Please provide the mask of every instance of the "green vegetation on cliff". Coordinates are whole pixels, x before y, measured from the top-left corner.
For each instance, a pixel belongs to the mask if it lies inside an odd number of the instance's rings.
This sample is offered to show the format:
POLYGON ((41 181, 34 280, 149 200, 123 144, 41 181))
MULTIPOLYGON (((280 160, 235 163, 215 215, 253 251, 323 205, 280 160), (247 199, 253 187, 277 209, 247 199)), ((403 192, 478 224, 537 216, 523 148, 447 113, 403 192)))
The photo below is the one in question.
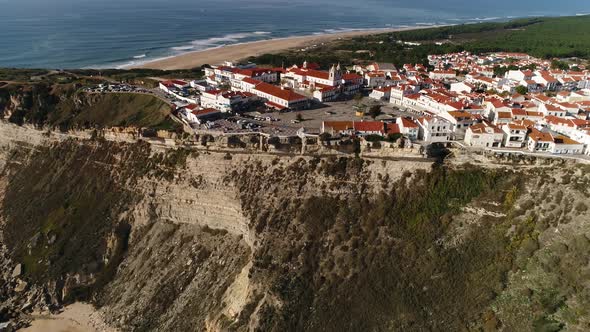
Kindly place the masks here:
MULTIPOLYGON (((0 174, 2 234, 14 261, 23 263, 25 280, 39 284, 65 280, 66 299, 93 299, 125 330, 203 330, 208 322, 222 330, 297 331, 427 331, 531 331, 588 330, 590 226, 588 222, 589 168, 554 160, 496 160, 505 166, 435 165, 432 169, 385 160, 374 161, 357 158, 273 158, 246 156, 225 160, 221 153, 196 156, 184 149, 154 153, 146 143, 128 145, 101 141, 70 140, 58 145, 15 148, 8 157, 5 171, 0 174), (190 180, 184 176, 210 158, 223 169, 210 185, 224 190, 218 206, 224 206, 223 195, 237 195, 247 221, 250 249, 236 233, 175 221, 169 193, 180 189, 187 212, 197 208, 199 195, 183 196, 190 180), (249 263, 240 285, 244 295, 226 298, 228 287, 249 263), (238 310, 235 317, 225 311, 229 306, 238 310), (133 215, 144 219, 134 224, 133 215)), ((200 179, 198 186, 207 194, 211 179, 200 179)), ((205 213, 218 213, 215 206, 205 213)))
POLYGON ((319 63, 325 67, 330 64, 338 62, 347 63, 370 61, 392 62, 399 66, 405 63, 426 63, 427 54, 440 54, 465 50, 478 53, 495 51, 524 52, 540 58, 565 57, 573 57, 590 58, 590 36, 581 32, 590 31, 590 16, 543 18, 520 19, 504 23, 482 23, 416 30, 357 37, 351 39, 338 41, 308 51, 288 51, 277 54, 267 54, 249 59, 257 63, 278 66, 282 64, 301 63, 306 60, 319 63), (405 45, 397 41, 412 42, 420 42, 419 46, 405 45))
MULTIPOLYGON (((518 173, 503 169, 493 170, 468 166, 462 169, 435 168, 431 173, 406 174, 402 180, 393 183, 383 178, 383 191, 373 195, 363 184, 367 180, 366 168, 361 160, 339 159, 295 163, 281 171, 273 170, 274 176, 283 179, 290 188, 300 188, 312 176, 328 176, 334 186, 321 189, 325 192, 308 198, 303 191, 272 199, 265 194, 277 190, 263 177, 268 170, 262 164, 235 174, 243 195, 241 200, 262 240, 251 271, 254 280, 259 279, 269 284, 282 306, 266 305, 262 307, 262 330, 357 330, 361 331, 396 330, 410 331, 505 330, 554 330, 567 324, 571 327, 586 326, 584 314, 590 307, 585 295, 588 289, 575 274, 573 261, 586 266, 582 251, 573 250, 569 263, 544 267, 553 284, 537 285, 524 295, 530 304, 524 321, 519 315, 518 303, 523 299, 511 296, 513 286, 506 282, 507 276, 523 268, 539 247, 539 235, 551 236, 550 226, 561 222, 550 216, 540 221, 545 207, 526 200, 530 188, 540 188, 535 180, 551 178, 542 169, 529 172, 526 180, 518 173), (330 191, 343 192, 349 185, 356 194, 332 197, 330 191), (566 284, 559 285, 561 275, 573 273, 566 284), (464 213, 466 207, 475 212, 464 213)), ((574 211, 566 220, 579 226, 586 216, 574 211)), ((585 249, 590 229, 585 225, 578 241, 585 249)), ((586 195, 569 188, 571 201, 587 199, 586 195)), ((510 279, 517 285, 523 285, 516 276, 510 279)))
MULTIPOLYGON (((474 199, 501 201, 507 189, 519 184, 515 176, 476 168, 454 171, 437 168, 430 173, 407 174, 398 184, 383 182, 388 189, 375 196, 361 187, 354 196, 340 198, 326 194, 303 199, 283 197, 273 204, 281 207, 280 213, 261 209, 266 197, 259 194, 265 182, 260 178, 243 175, 237 177, 244 193, 244 206, 251 213, 258 232, 265 235, 256 256, 253 271, 254 277, 266 278, 284 306, 280 313, 275 307, 265 306, 263 330, 457 330, 471 322, 480 321, 482 313, 502 287, 503 276, 511 267, 511 252, 507 251, 509 239, 504 238, 502 229, 486 232, 477 231, 463 244, 455 248, 444 248, 441 241, 460 208, 474 199)), ((361 160, 342 159, 320 163, 319 172, 330 178, 362 182, 364 167, 361 160)), ((299 163, 304 177, 313 175, 312 164, 299 163)))
POLYGON ((13 84, 0 88, 0 117, 7 117, 10 122, 20 125, 27 124, 32 124, 38 127, 46 127, 58 128, 62 130, 111 127, 121 127, 130 126, 150 128, 165 128, 173 130, 177 130, 178 125, 171 126, 169 116, 172 110, 171 106, 155 96, 144 94, 123 93, 115 94, 87 94, 79 91, 80 86, 73 84, 56 84, 35 83, 31 84, 13 84))
POLYGON ((24 147, 12 151, 9 157, 11 163, 0 174, 8 183, 5 189, 4 198, 0 205, 0 218, 6 221, 3 231, 5 242, 17 261, 23 262, 25 275, 36 282, 61 279, 68 275, 95 275, 94 279, 81 283, 85 286, 69 291, 69 299, 81 298, 87 300, 89 292, 103 287, 112 277, 126 250, 131 220, 120 217, 141 198, 132 188, 141 177, 172 181, 177 168, 183 167, 189 154, 185 149, 171 150, 164 153, 152 153, 148 143, 122 144, 99 140, 79 142, 74 139, 50 146, 41 146, 31 151, 24 147))

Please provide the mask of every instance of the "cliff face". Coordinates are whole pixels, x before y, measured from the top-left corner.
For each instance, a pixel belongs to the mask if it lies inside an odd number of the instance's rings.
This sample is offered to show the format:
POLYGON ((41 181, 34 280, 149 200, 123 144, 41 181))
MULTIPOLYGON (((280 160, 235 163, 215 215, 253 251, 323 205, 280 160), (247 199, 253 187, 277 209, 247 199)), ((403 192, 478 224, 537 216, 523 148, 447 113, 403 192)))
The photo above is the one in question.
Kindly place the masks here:
POLYGON ((585 206, 590 175, 584 166, 537 162, 524 165, 495 160, 493 169, 462 165, 434 166, 430 163, 373 159, 292 157, 242 153, 231 154, 159 148, 143 143, 124 143, 66 137, 3 124, 0 131, 0 235, 5 246, 0 251, 4 269, 0 274, 0 321, 35 308, 54 308, 73 300, 93 301, 110 324, 125 330, 276 330, 454 330, 467 329, 506 330, 542 328, 583 329, 588 324, 582 313, 589 308, 584 279, 573 274, 573 266, 587 266, 588 216, 585 206), (528 310, 519 310, 518 303, 526 303, 528 310))

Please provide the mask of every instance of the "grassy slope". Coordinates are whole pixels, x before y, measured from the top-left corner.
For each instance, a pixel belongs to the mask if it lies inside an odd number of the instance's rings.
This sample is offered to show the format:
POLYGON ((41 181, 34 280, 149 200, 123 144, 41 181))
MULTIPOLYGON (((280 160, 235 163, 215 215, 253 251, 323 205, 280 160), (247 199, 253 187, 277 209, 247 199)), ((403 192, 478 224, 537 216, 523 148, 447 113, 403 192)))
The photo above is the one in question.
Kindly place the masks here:
POLYGON ((399 32, 360 37, 332 43, 307 52, 289 51, 274 55, 263 55, 249 59, 261 64, 280 65, 284 63, 300 63, 305 60, 319 63, 325 66, 339 61, 345 63, 374 60, 392 62, 398 65, 405 63, 425 63, 427 54, 438 54, 466 50, 476 52, 501 51, 524 52, 543 58, 576 56, 590 59, 590 34, 582 33, 590 30, 590 16, 522 19, 503 23, 485 23, 399 32), (407 46, 396 43, 397 40, 422 42, 420 46, 407 46), (446 42, 442 45, 436 45, 435 42, 446 42), (370 52, 357 53, 361 50, 370 52))
MULTIPOLYGON (((69 108, 73 105, 63 105, 59 110, 61 115, 66 117, 72 113, 77 113, 70 121, 76 125, 93 124, 97 124, 101 126, 126 126, 131 125, 141 127, 149 127, 158 125, 163 122, 170 113, 171 107, 161 100, 152 96, 137 94, 107 94, 105 95, 98 95, 90 106, 82 108, 80 112, 76 112, 75 108, 69 108)), ((56 117, 51 120, 53 125, 60 123, 63 117, 56 117)))
POLYGON ((170 124, 168 117, 171 111, 171 107, 161 100, 153 96, 137 94, 117 94, 89 95, 78 92, 78 85, 70 84, 57 84, 37 83, 35 84, 11 84, 0 88, 0 116, 10 104, 10 97, 16 97, 20 104, 18 108, 11 110, 9 121, 18 124, 30 123, 39 126, 46 125, 62 129, 100 127, 129 126, 176 129, 176 126, 170 124))

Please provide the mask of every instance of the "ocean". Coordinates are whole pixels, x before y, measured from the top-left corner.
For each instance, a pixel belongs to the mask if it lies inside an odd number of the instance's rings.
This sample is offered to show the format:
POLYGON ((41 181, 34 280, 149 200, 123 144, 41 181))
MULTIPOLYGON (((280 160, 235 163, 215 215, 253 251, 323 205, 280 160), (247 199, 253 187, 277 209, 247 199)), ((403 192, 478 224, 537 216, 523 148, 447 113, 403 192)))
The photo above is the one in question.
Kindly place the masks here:
POLYGON ((333 33, 353 30, 443 24, 471 23, 484 21, 507 20, 518 17, 576 15, 590 13, 590 0, 520 0, 475 1, 471 0, 295 0, 162 0, 0 0, 0 67, 45 68, 117 68, 169 56, 231 44, 267 39, 303 35, 333 33))

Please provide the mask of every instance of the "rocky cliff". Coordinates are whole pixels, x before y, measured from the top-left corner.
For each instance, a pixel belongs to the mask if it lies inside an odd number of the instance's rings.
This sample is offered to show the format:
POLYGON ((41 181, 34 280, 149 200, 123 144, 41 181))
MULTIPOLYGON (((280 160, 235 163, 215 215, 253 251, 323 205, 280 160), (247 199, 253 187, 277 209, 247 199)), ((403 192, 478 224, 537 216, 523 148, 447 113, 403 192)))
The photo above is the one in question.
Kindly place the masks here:
POLYGON ((31 310, 52 310, 75 300, 92 301, 110 324, 123 330, 217 331, 362 330, 586 330, 589 304, 585 279, 590 228, 586 203, 590 178, 587 167, 554 160, 488 160, 485 166, 380 159, 295 157, 245 153, 230 154, 152 146, 146 143, 126 143, 54 134, 3 124, 0 128, 0 211, 3 269, 0 273, 0 320, 20 321, 31 310))

